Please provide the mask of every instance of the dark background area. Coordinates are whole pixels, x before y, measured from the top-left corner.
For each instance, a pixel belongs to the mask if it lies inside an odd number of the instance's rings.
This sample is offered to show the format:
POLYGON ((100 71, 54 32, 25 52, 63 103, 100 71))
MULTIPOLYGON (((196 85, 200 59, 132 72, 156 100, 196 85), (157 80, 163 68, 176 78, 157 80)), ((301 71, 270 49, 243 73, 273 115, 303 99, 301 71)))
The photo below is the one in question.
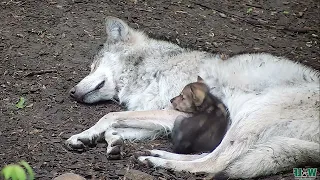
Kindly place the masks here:
MULTIPOLYGON (((102 45, 106 38, 104 26, 104 18, 109 15, 116 16, 128 22, 130 26, 142 30, 153 37, 171 41, 185 47, 212 52, 223 52, 230 55, 245 52, 267 52, 280 56, 284 56, 319 70, 320 66, 319 59, 319 1, 305 0, 278 1, 270 0, 224 0, 211 1, 167 0, 149 1, 133 0, 122 1, 74 0, 70 1, 56 0, 33 0, 23 1, 1 0, 0 5, 0 111, 0 166, 17 162, 23 159, 29 162, 34 169, 38 179, 49 179, 65 172, 75 172, 89 179, 122 179, 128 169, 138 169, 159 178, 170 179, 200 179, 207 176, 203 174, 193 174, 161 169, 149 168, 139 165, 132 160, 131 156, 135 151, 146 148, 157 148, 170 150, 171 146, 166 140, 159 140, 140 143, 127 143, 124 160, 107 161, 106 156, 106 144, 101 144, 82 153, 70 152, 64 149, 62 145, 67 138, 90 127, 108 112, 122 110, 117 104, 104 103, 97 105, 88 105, 80 104, 69 98, 68 90, 89 73, 89 66, 94 55, 102 45), (15 106, 20 97, 25 97, 27 107, 18 110, 15 106), (49 70, 52 72, 39 75, 28 74, 40 70, 49 70)), ((268 177, 261 179, 292 179, 294 175, 290 172, 268 177)))

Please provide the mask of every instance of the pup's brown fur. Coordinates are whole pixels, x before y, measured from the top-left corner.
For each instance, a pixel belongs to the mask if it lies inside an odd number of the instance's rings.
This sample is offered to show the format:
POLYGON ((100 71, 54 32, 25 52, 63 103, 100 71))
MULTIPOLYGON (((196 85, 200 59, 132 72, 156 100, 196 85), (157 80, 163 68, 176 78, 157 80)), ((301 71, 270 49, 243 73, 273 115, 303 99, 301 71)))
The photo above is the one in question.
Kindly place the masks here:
POLYGON ((191 83, 184 87, 180 95, 170 100, 174 108, 179 111, 191 113, 194 115, 188 118, 177 118, 174 124, 172 132, 172 138, 173 148, 174 152, 183 154, 203 152, 213 151, 220 143, 224 136, 227 129, 228 123, 227 110, 223 103, 216 97, 211 94, 208 87, 204 82, 202 78, 198 76, 197 82, 191 83))

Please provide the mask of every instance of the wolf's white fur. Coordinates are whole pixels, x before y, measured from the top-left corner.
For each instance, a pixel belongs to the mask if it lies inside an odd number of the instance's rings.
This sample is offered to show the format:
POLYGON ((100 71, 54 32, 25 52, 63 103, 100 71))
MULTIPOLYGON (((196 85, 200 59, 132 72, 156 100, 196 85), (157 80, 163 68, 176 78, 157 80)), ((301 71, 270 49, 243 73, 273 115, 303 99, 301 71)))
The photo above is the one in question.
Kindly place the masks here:
POLYGON ((114 17, 108 17, 106 25, 108 40, 105 46, 97 56, 93 64, 91 73, 75 86, 76 91, 81 94, 84 102, 90 103, 118 97, 121 103, 125 103, 129 111, 109 113, 99 120, 96 125, 81 133, 71 137, 65 142, 72 147, 80 147, 84 139, 91 140, 103 133, 108 145, 107 153, 111 153, 116 146, 122 146, 121 139, 143 139, 150 138, 171 130, 175 117, 188 115, 170 109, 169 100, 178 94, 185 85, 196 80, 197 75, 201 76, 211 88, 211 92, 222 100, 228 108, 232 123, 221 144, 212 153, 199 155, 174 155, 168 152, 155 150, 151 150, 151 156, 142 156, 138 159, 143 162, 147 161, 153 165, 182 171, 215 173, 224 172, 232 178, 247 178, 271 174, 309 163, 320 163, 319 103, 319 72, 281 57, 276 57, 269 54, 247 54, 235 56, 223 61, 220 56, 203 52, 186 50, 168 42, 151 39, 142 33, 132 29, 124 22, 114 17), (94 88, 104 80, 104 86, 98 90, 94 88))

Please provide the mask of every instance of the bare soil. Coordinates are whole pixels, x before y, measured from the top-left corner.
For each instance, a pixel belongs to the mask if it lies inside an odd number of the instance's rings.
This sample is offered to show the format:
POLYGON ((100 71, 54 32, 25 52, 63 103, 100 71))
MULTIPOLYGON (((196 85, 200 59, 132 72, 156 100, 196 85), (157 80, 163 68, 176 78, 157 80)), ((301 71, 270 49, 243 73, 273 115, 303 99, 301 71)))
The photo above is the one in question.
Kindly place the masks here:
MULTIPOLYGON (((68 97, 68 90, 73 86, 89 72, 89 66, 93 56, 98 50, 106 39, 104 27, 104 18, 109 15, 118 17, 126 21, 133 27, 144 31, 152 37, 168 40, 185 47, 212 52, 223 52, 227 54, 235 54, 243 52, 269 52, 275 55, 284 56, 319 70, 320 66, 319 52, 319 14, 320 6, 318 0, 290 0, 286 1, 260 0, 255 1, 247 0, 205 0, 201 1, 159 0, 155 1, 129 0, 109 1, 87 0, 1 0, 0 5, 0 102, 0 166, 17 162, 23 159, 29 162, 35 171, 37 179, 50 179, 64 172, 74 172, 83 176, 88 179, 123 179, 127 169, 136 169, 147 173, 157 178, 170 179, 200 179, 211 176, 203 174, 193 174, 155 168, 149 168, 138 164, 130 158, 134 152, 146 148, 157 148, 170 150, 171 146, 165 139, 142 143, 127 143, 124 160, 107 160, 105 143, 86 151, 77 153, 65 150, 62 145, 67 138, 86 129, 92 125, 105 114, 111 111, 120 111, 122 107, 108 102, 95 105, 80 104, 68 97), (20 97, 25 97, 27 107, 18 110, 15 106, 20 97), (48 71, 39 74, 38 71, 48 71)), ((292 171, 272 176, 259 179, 293 179, 292 171)))

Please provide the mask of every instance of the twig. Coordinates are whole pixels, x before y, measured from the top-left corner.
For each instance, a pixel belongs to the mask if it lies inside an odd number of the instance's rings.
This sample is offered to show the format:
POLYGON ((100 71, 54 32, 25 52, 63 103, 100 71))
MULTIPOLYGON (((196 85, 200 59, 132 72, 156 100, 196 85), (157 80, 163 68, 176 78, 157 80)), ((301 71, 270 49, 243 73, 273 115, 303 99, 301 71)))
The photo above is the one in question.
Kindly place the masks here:
POLYGON ((293 32, 298 33, 308 33, 310 31, 316 31, 318 30, 307 28, 293 28, 280 26, 270 25, 266 23, 262 22, 252 19, 248 19, 242 18, 244 19, 240 19, 243 20, 245 22, 254 26, 260 27, 263 26, 267 28, 272 29, 270 28, 280 30, 293 32))
POLYGON ((262 9, 262 6, 259 5, 246 3, 247 7, 248 6, 254 7, 262 9))
POLYGON ((30 72, 24 76, 26 77, 30 77, 31 76, 44 74, 49 73, 55 73, 58 71, 56 70, 41 70, 39 71, 34 71, 30 72))
MULTIPOLYGON (((220 13, 227 14, 229 14, 228 15, 243 21, 254 26, 259 27, 263 26, 267 28, 280 30, 293 32, 300 33, 307 33, 311 31, 319 32, 317 31, 319 30, 308 28, 294 28, 279 26, 274 25, 270 25, 268 24, 255 19, 250 18, 250 19, 235 14, 221 9, 215 8, 210 7, 206 5, 198 3, 195 2, 194 4, 204 8, 214 10, 220 13)), ((263 19, 262 21, 264 21, 263 19)))

